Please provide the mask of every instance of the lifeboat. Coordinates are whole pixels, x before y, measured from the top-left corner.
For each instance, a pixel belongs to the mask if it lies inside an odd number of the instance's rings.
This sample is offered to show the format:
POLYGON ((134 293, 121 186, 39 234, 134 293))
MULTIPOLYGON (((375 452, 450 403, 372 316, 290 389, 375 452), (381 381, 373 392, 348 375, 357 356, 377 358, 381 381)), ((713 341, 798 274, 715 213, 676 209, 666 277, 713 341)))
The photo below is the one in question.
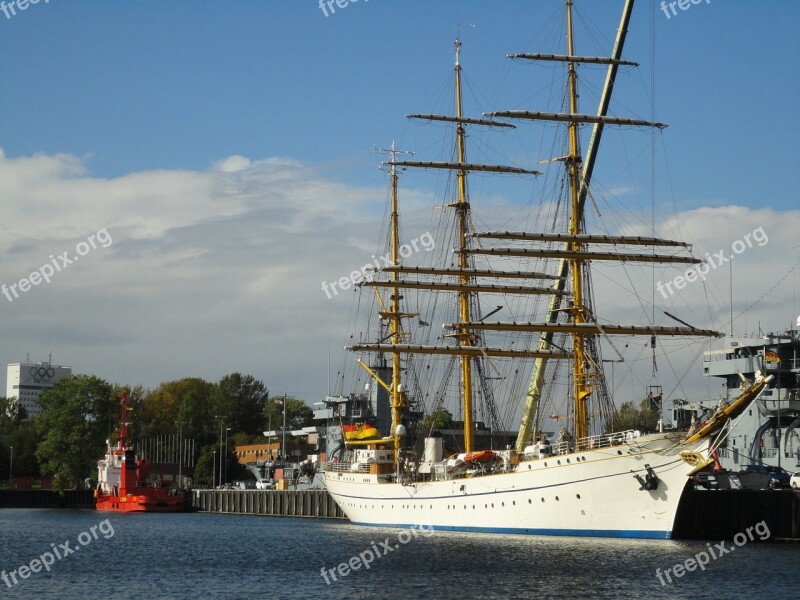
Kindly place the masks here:
POLYGON ((481 463, 493 461, 496 457, 496 453, 490 450, 482 450, 480 451, 473 452, 466 454, 463 458, 463 460, 468 463, 481 463))

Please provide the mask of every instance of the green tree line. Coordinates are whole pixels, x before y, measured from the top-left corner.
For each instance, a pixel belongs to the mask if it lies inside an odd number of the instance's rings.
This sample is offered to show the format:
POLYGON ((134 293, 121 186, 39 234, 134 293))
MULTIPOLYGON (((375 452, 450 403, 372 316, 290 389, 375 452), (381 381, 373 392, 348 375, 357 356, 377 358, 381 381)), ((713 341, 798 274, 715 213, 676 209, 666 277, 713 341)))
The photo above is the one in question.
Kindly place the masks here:
MULTIPOLYGON (((163 383, 151 390, 113 384, 92 375, 76 375, 62 380, 39 396, 40 414, 31 420, 17 404, 5 398, 0 398, 0 480, 8 481, 12 446, 14 475, 51 476, 57 488, 80 484, 87 477, 96 478, 96 463, 105 453, 107 440, 114 442, 120 423, 120 393, 127 393, 132 410, 129 416, 131 442, 167 435, 179 434, 185 439, 194 439, 195 463, 194 479, 196 483, 211 484, 214 452, 220 450, 220 428, 229 429, 226 457, 229 479, 244 476, 233 449, 235 443, 266 443, 263 433, 269 423, 274 430, 282 427, 282 397, 272 399, 264 383, 249 375, 231 373, 214 384, 199 378, 187 378, 163 383)), ((312 424, 313 411, 304 401, 289 397, 286 404, 287 429, 296 429, 312 424)))

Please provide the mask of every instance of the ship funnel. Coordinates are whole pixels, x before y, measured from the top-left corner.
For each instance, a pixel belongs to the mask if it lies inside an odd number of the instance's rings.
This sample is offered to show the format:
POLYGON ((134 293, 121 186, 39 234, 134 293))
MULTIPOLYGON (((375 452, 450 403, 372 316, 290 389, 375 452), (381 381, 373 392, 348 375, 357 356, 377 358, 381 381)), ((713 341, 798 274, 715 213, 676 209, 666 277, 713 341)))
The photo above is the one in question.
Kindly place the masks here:
POLYGON ((435 463, 441 462, 443 458, 443 440, 441 436, 437 436, 435 437, 429 437, 424 439, 424 451, 423 460, 424 462, 435 463))

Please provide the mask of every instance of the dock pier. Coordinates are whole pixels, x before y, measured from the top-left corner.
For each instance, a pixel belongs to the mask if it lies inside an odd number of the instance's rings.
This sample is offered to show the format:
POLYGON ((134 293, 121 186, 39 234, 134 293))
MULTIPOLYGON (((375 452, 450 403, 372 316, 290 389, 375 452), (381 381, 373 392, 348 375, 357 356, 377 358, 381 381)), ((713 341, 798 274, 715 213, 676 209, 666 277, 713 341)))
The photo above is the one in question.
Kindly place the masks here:
POLYGON ((333 519, 345 519, 344 514, 326 490, 289 490, 285 491, 271 490, 219 490, 201 489, 192 491, 192 507, 195 511, 233 514, 333 519))

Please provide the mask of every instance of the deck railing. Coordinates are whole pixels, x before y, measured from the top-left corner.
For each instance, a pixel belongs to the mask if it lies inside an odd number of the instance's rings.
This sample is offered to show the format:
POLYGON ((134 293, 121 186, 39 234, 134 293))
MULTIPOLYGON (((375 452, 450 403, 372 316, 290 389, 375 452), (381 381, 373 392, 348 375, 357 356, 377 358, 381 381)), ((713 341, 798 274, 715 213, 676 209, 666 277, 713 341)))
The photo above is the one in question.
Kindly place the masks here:
POLYGON ((357 470, 353 470, 352 468, 355 463, 345 462, 326 462, 322 464, 322 471, 331 472, 348 472, 369 473, 369 464, 365 463, 357 463, 357 470))
POLYGON ((615 446, 634 439, 638 437, 639 433, 633 430, 620 431, 607 434, 591 436, 579 439, 575 442, 570 440, 566 441, 556 442, 551 445, 553 454, 564 454, 601 448, 615 446))

